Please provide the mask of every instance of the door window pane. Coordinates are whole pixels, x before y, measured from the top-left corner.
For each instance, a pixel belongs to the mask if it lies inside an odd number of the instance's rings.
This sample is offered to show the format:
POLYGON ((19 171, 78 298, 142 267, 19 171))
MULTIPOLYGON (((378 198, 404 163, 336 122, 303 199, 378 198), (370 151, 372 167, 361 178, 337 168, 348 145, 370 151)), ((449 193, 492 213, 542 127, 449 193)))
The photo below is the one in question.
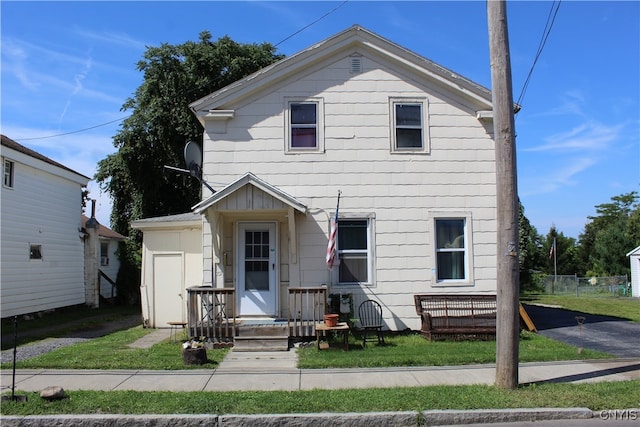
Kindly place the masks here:
POLYGON ((261 231, 245 231, 245 290, 250 291, 269 291, 269 233, 261 231))

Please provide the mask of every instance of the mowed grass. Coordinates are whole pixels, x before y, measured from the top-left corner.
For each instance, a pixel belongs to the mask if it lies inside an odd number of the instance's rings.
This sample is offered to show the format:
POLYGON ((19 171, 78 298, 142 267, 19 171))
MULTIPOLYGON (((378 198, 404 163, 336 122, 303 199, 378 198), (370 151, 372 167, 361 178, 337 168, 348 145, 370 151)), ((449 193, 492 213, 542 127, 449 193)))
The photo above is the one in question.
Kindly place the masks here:
MULTIPOLYGON (((384 346, 368 342, 363 349, 359 335, 350 336, 350 348, 348 352, 342 350, 341 343, 337 341, 327 350, 318 351, 315 346, 299 349, 299 368, 341 368, 364 367, 421 366, 438 366, 495 363, 496 341, 428 341, 415 332, 407 334, 386 334, 384 346)), ((579 352, 577 348, 530 332, 522 332, 519 345, 519 361, 524 362, 592 359, 609 358, 609 354, 585 349, 579 352)))
POLYGON ((528 294, 521 297, 522 303, 535 304, 541 304, 559 306, 566 309, 594 315, 612 316, 630 320, 636 322, 640 322, 640 299, 636 298, 620 297, 610 296, 606 294, 602 296, 591 296, 579 297, 568 295, 528 294))
MULTIPOLYGON (((139 349, 128 347, 132 343, 152 331, 141 327, 135 327, 130 329, 116 332, 105 336, 58 349, 27 360, 16 362, 17 368, 52 369, 120 369, 172 370, 185 369, 208 369, 215 368, 224 357, 228 350, 224 349, 211 350, 207 351, 208 363, 201 365, 187 365, 183 364, 181 341, 175 342, 167 339, 147 349, 139 349)), ((1 365, 1 369, 9 369, 13 364, 6 363, 1 365)))
MULTIPOLYGON (((495 341, 428 341, 415 333, 387 334, 385 338, 386 344, 369 343, 364 348, 359 335, 350 335, 350 352, 343 351, 341 342, 333 342, 330 349, 318 351, 315 345, 299 349, 299 367, 313 369, 332 368, 384 367, 407 366, 438 366, 491 363, 495 362, 495 341)), ((128 330, 116 332, 109 335, 55 350, 27 360, 17 362, 18 369, 133 369, 168 370, 214 368, 222 361, 228 350, 224 349, 211 349, 207 351, 208 363, 203 365, 187 365, 183 364, 181 342, 163 341, 147 349, 134 349, 128 345, 150 332, 140 327, 136 327, 128 330)), ((522 332, 520 342, 520 362, 608 358, 607 354, 586 349, 580 352, 574 347, 532 333, 522 332)), ((6 370, 12 366, 9 362, 0 366, 6 370)))
POLYGON ((86 414, 273 414, 331 412, 336 413, 359 412, 414 411, 438 409, 476 409, 588 407, 594 411, 615 408, 640 408, 640 380, 584 384, 547 384, 522 386, 515 390, 506 390, 491 386, 440 386, 409 388, 394 388, 253 392, 145 392, 123 391, 102 392, 86 391, 69 391, 67 399, 49 402, 40 399, 37 393, 27 393, 28 401, 24 403, 2 402, 0 412, 4 415, 86 414))

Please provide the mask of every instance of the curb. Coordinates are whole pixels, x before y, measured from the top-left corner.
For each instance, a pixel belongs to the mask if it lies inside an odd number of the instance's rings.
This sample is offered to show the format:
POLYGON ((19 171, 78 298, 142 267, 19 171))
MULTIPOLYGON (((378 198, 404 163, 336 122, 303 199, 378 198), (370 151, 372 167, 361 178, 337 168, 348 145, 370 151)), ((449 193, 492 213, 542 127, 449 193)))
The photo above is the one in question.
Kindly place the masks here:
POLYGON ((265 427, 284 426, 297 427, 302 425, 312 427, 344 426, 359 427, 372 427, 438 425, 473 424, 478 423, 515 422, 552 420, 589 419, 596 417, 596 413, 586 408, 547 408, 543 409, 523 408, 522 409, 458 411, 454 410, 432 410, 420 412, 411 411, 399 412, 282 414, 276 415, 265 414, 249 415, 232 414, 222 415, 194 415, 190 414, 152 415, 134 415, 104 414, 40 416, 2 416, 2 425, 6 427, 46 427, 54 425, 58 427, 69 427, 73 426, 90 427, 114 426, 118 427, 141 426, 168 427, 209 426, 216 425, 222 427, 252 426, 265 427))

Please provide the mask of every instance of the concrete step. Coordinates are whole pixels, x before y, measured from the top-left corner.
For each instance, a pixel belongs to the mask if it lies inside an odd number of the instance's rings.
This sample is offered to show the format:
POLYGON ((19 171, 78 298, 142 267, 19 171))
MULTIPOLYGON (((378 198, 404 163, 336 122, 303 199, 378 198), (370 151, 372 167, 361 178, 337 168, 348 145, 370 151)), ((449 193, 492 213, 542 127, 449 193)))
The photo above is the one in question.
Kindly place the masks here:
POLYGON ((234 345, 233 347, 234 351, 244 352, 255 351, 288 351, 289 347, 289 339, 288 335, 281 335, 277 336, 269 335, 265 336, 255 335, 250 336, 236 336, 234 339, 234 345))

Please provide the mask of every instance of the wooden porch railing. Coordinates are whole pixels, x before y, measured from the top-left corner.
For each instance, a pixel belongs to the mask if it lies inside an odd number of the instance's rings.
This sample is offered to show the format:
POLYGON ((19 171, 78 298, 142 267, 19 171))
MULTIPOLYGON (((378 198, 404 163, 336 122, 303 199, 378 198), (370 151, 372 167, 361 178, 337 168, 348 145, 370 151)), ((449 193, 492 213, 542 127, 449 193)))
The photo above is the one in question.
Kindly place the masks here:
POLYGON ((288 317, 289 333, 290 337, 304 337, 315 336, 315 325, 320 322, 324 322, 324 315, 327 309, 327 289, 325 285, 321 287, 311 287, 289 288, 288 305, 288 317))
POLYGON ((235 290, 232 288, 218 288, 198 286, 187 288, 188 331, 189 337, 202 337, 221 340, 222 339, 228 339, 232 340, 235 335, 235 325, 236 321, 235 304, 235 290))

